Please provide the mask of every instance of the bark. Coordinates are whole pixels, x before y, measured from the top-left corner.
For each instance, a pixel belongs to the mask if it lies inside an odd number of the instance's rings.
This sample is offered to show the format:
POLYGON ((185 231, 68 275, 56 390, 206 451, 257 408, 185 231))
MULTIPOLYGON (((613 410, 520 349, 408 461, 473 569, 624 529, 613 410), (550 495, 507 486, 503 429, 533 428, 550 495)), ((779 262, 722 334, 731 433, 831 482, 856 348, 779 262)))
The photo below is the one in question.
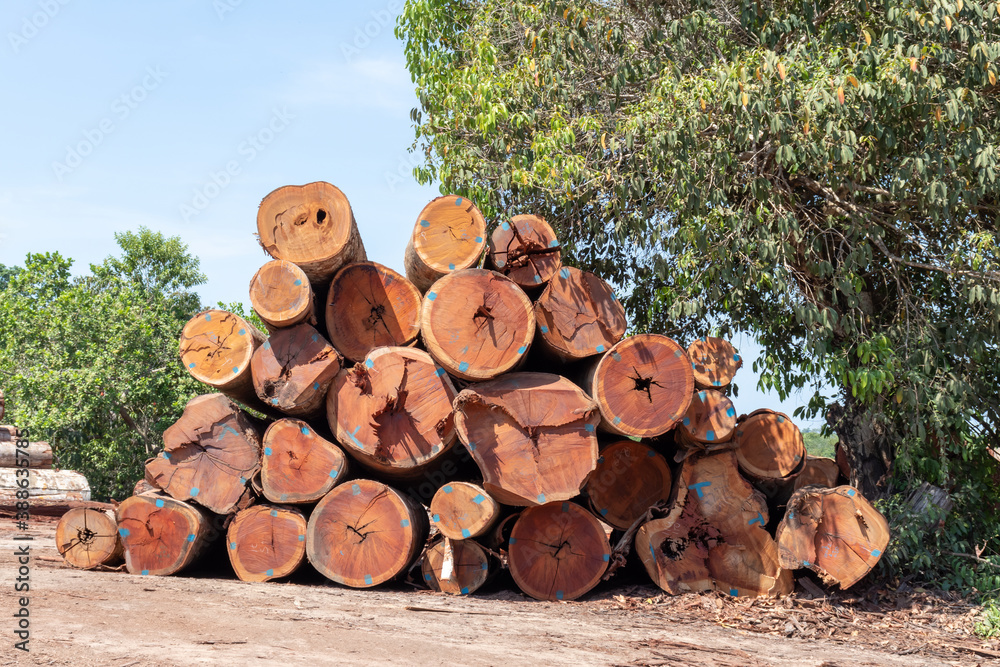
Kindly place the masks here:
POLYGON ((866 497, 874 500, 886 497, 891 493, 890 473, 893 457, 892 449, 883 427, 872 421, 870 411, 857 404, 852 398, 848 397, 844 404, 836 403, 829 407, 826 421, 837 434, 845 455, 850 474, 850 483, 866 497))

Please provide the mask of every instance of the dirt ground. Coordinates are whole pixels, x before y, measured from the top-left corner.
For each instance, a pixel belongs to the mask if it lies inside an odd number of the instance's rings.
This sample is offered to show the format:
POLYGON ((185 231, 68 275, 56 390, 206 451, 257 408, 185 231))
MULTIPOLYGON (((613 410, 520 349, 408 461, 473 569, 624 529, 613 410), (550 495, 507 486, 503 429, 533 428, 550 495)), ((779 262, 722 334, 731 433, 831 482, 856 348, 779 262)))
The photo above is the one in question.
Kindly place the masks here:
POLYGON ((223 571, 164 578, 132 576, 123 572, 78 571, 65 566, 54 549, 54 520, 35 519, 32 526, 30 654, 15 650, 13 633, 18 594, 12 592, 15 575, 13 530, 5 517, 0 528, 0 585, 5 591, 0 615, 9 627, 0 629, 0 664, 142 667, 147 665, 256 664, 307 665, 329 664, 348 665, 681 665, 761 666, 956 665, 1000 664, 1000 646, 972 635, 977 607, 918 590, 831 595, 812 600, 804 591, 783 600, 736 600, 713 594, 668 597, 653 586, 607 582, 577 603, 535 602, 498 583, 481 596, 455 598, 401 586, 360 591, 338 587, 308 570, 289 583, 246 584, 223 571))

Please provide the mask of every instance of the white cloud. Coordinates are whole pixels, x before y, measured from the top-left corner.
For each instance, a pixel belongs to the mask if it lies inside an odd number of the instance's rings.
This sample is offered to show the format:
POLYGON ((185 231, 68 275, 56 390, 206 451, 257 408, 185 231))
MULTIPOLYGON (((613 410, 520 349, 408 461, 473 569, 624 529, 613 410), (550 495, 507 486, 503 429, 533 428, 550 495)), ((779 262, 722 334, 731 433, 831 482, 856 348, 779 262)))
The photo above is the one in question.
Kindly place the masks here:
POLYGON ((413 105, 413 86, 402 58, 360 58, 348 62, 343 60, 316 62, 293 74, 290 82, 282 97, 289 106, 299 109, 314 105, 361 109, 375 109, 406 114, 413 105))

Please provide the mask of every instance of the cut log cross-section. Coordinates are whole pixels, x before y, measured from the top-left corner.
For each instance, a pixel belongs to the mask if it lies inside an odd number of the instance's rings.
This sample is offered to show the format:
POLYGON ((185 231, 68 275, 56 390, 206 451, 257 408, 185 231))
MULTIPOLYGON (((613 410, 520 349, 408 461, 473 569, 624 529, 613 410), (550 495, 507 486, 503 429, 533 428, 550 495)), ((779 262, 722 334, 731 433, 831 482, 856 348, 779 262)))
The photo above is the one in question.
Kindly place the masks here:
POLYGON ((691 362, 697 387, 704 389, 709 388, 717 389, 727 387, 732 381, 737 371, 742 365, 742 358, 731 344, 725 339, 713 337, 705 337, 695 341, 689 345, 687 352, 691 362))
POLYGON ((455 400, 455 421, 459 436, 477 463, 484 478, 484 488, 501 503, 518 506, 540 505, 547 502, 570 499, 578 495, 588 476, 595 469, 598 454, 595 427, 600 417, 595 404, 573 383, 557 375, 538 373, 514 373, 493 381, 481 383, 462 391, 455 400))
POLYGON ((425 581, 431 589, 453 595, 467 595, 475 592, 487 581, 490 571, 490 557, 480 545, 471 540, 453 540, 446 538, 435 543, 426 550, 420 567, 425 581))
POLYGON ((248 501, 248 482, 258 471, 260 463, 260 437, 256 427, 249 417, 225 396, 220 394, 209 394, 196 397, 187 403, 180 419, 163 433, 164 453, 146 462, 146 480, 179 501, 193 499, 201 505, 220 514, 229 513, 248 501))
POLYGON ((314 295, 307 276, 297 265, 284 260, 273 260, 260 268, 251 280, 249 292, 251 303, 254 310, 269 326, 276 328, 286 327, 302 322, 315 323, 314 295))
POLYGON ((254 354, 251 361, 254 386, 257 394, 270 408, 291 416, 308 418, 322 413, 324 398, 329 387, 341 367, 342 357, 315 328, 305 322, 294 326, 277 330, 270 337, 254 354))
POLYGON ((421 294, 411 282, 393 270, 374 262, 364 262, 348 265, 339 271, 331 282, 325 309, 326 324, 330 340, 336 349, 352 362, 360 362, 374 349, 385 346, 408 346, 416 343, 420 330, 421 294))
POLYGON ((299 266, 316 286, 325 286, 339 268, 353 262, 365 261, 366 253, 348 199, 337 187, 325 182, 316 182, 305 185, 281 187, 267 195, 260 204, 257 217, 259 243, 271 257, 289 261, 299 266))
POLYGON ((398 491, 376 481, 360 479, 336 487, 319 502, 309 517, 306 540, 308 561, 324 576, 338 583, 355 588, 366 588, 385 582, 404 572, 420 553, 428 532, 428 523, 425 510, 398 491))
POLYGON ((539 600, 574 600, 588 592, 598 583, 608 566, 611 551, 605 531, 598 520, 590 512, 571 502, 557 502, 524 510, 513 527, 508 550, 510 571, 518 587, 527 594, 539 600))
POLYGON ((254 391, 250 362, 255 350, 266 341, 265 335, 241 317, 223 310, 207 310, 193 317, 183 328, 180 339, 180 355, 183 365, 195 379, 222 393, 255 409, 265 409, 254 391))
POLYGON ((116 565, 122 560, 123 548, 119 538, 117 522, 112 511, 87 508, 73 508, 63 514, 56 527, 56 543, 57 549, 66 562, 74 567, 86 569, 116 565))
POLYGON ((496 501, 480 486, 466 482, 452 482, 441 487, 431 499, 430 506, 431 522, 444 536, 454 540, 461 540, 478 537, 486 533, 499 517, 500 508, 496 501))
POLYGON ((786 415, 767 409, 761 409, 739 419, 734 437, 737 457, 741 471, 755 481, 765 483, 768 487, 784 485, 801 473, 805 466, 806 452, 802 435, 799 428, 786 415))
POLYGON ((52 468, 54 459, 52 448, 47 442, 29 442, 25 447, 17 447, 16 439, 9 442, 0 442, 0 468, 26 467, 31 468, 52 468))
POLYGON ((595 469, 587 483, 586 490, 591 508, 606 522, 617 529, 626 530, 652 506, 659 502, 669 500, 672 487, 672 478, 669 466, 665 458, 647 445, 629 440, 622 440, 602 448, 595 469))
POLYGON ((268 500, 278 503, 306 503, 318 501, 336 485, 346 478, 348 466, 347 458, 339 447, 318 435, 313 428, 304 421, 293 419, 283 419, 272 423, 265 432, 263 438, 263 454, 261 468, 261 486, 263 494, 268 500))
POLYGON ((339 373, 326 397, 327 417, 332 431, 347 453, 367 468, 391 478, 412 478, 453 447, 456 439, 452 405, 456 392, 451 380, 425 351, 402 347, 384 347, 372 351, 364 362, 339 373))
POLYGON ((199 507, 165 496, 153 494, 128 497, 120 504, 117 511, 118 529, 124 548, 126 567, 131 574, 152 575, 168 575, 175 574, 191 564, 203 553, 215 534, 209 515, 199 507))
POLYGON ((594 274, 571 267, 562 267, 552 279, 534 306, 540 343, 548 354, 563 362, 571 362, 605 352, 622 339, 627 325, 624 309, 615 296, 610 286, 594 274))
POLYGON ((561 251, 557 237, 551 226, 541 217, 533 215, 519 215, 502 223, 496 228, 491 236, 489 248, 489 256, 492 264, 497 271, 507 276, 524 289, 537 288, 547 283, 561 268, 561 251))
POLYGON ((243 510, 236 514, 227 531, 227 550, 233 569, 242 581, 261 582, 288 576, 297 570, 304 560, 305 552, 306 518, 298 509, 265 505, 257 505, 243 510))
POLYGON ((448 275, 436 282, 424 298, 421 315, 421 331, 426 348, 438 364, 457 377, 475 382, 491 379, 514 369, 522 363, 535 335, 535 318, 531 301, 520 287, 499 273, 481 269, 465 269, 448 275))
POLYGON ((732 438, 735 431, 737 417, 735 408, 731 400, 719 391, 709 390, 701 390, 694 393, 690 406, 684 415, 680 429, 686 437, 698 443, 709 445, 729 442, 732 438))
POLYGON ((441 277, 451 272, 472 267, 478 262, 486 246, 486 223, 481 213, 469 199, 452 195, 435 198, 426 205, 418 217, 405 252, 404 261, 406 276, 421 292, 425 292, 441 277))

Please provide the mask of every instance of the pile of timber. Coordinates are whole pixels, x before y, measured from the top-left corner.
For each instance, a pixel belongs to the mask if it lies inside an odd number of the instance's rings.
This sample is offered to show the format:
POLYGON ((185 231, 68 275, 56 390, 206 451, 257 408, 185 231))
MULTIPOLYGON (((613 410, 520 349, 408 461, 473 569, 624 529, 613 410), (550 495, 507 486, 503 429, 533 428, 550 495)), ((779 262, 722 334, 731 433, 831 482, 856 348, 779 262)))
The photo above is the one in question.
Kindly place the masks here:
MULTIPOLYGON (((88 481, 83 475, 75 471, 55 469, 53 450, 48 442, 36 442, 29 439, 27 431, 22 431, 12 425, 0 425, 0 511, 16 513, 19 501, 28 501, 31 513, 42 514, 64 511, 73 503, 90 501, 91 493, 88 481)), ((4 418, 4 398, 0 392, 0 419, 4 418)))
POLYGON ((256 222, 260 243, 272 258, 250 280, 250 301, 265 330, 229 311, 207 310, 190 319, 180 337, 181 364, 211 391, 190 401, 179 420, 163 434, 164 452, 146 463, 146 477, 112 517, 98 512, 70 519, 79 533, 84 517, 95 534, 119 536, 87 553, 87 564, 122 549, 129 572, 159 576, 182 571, 220 540, 236 575, 247 582, 285 578, 307 562, 322 575, 346 587, 365 588, 407 576, 448 594, 471 594, 504 568, 522 592, 541 600, 571 600, 585 594, 630 558, 643 564, 654 582, 668 592, 719 590, 732 595, 782 595, 792 590, 792 570, 807 568, 829 583, 850 587, 874 566, 889 540, 886 522, 855 489, 839 484, 836 462, 807 457, 800 431, 786 415, 765 409, 738 416, 728 390, 743 360, 728 341, 708 336, 685 345, 653 332, 628 336, 625 312, 610 285, 596 275, 565 264, 553 227, 534 214, 500 220, 492 231, 474 203, 460 196, 438 197, 420 211, 404 254, 404 273, 368 260, 349 202, 341 191, 328 183, 281 187, 263 198, 256 222))

